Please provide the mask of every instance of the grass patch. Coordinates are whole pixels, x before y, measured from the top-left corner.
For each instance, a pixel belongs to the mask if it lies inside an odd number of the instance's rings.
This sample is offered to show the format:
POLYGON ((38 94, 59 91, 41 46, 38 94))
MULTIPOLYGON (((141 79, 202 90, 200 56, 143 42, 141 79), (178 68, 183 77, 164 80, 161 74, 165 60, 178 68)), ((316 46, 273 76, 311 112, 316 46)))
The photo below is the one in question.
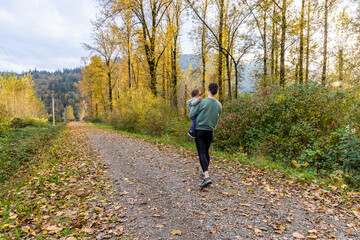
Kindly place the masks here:
POLYGON ((11 177, 18 176, 17 170, 23 166, 41 149, 48 144, 50 140, 56 137, 60 130, 64 128, 64 125, 58 125, 54 127, 50 124, 44 124, 37 126, 29 126, 22 128, 16 128, 10 129, 0 136, 0 184, 11 177))

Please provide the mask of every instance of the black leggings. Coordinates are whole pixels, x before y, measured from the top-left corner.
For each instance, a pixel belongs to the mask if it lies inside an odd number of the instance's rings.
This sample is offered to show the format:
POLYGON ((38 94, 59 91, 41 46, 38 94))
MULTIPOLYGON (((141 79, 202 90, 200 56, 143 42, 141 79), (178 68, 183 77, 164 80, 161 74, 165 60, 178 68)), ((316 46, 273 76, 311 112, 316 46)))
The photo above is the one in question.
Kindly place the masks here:
POLYGON ((208 168, 210 161, 209 149, 212 141, 213 139, 213 131, 200 130, 196 130, 195 132, 196 138, 195 137, 196 146, 197 148, 200 161, 200 162, 203 172, 208 171, 208 168))

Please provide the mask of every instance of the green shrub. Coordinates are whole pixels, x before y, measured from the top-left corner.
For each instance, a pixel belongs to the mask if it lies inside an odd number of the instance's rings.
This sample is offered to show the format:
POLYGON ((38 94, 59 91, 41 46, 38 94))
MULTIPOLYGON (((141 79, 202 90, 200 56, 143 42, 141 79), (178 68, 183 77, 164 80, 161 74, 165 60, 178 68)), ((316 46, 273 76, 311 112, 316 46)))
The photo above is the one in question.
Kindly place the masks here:
MULTIPOLYGON (((55 123, 60 123, 64 122, 64 119, 61 117, 57 115, 55 115, 55 123)), ((48 119, 48 120, 51 124, 53 122, 53 118, 51 115, 48 119)))
POLYGON ((280 161, 290 166, 295 165, 315 169, 319 173, 340 169, 354 176, 360 172, 354 166, 359 160, 355 158, 356 152, 345 154, 345 149, 351 147, 355 149, 360 147, 355 134, 350 136, 344 129, 350 129, 358 133, 359 129, 358 123, 359 115, 358 101, 356 97, 355 91, 347 89, 336 89, 329 87, 324 87, 319 84, 311 82, 307 84, 298 85, 296 84, 282 88, 267 90, 251 95, 242 96, 237 100, 225 105, 223 114, 216 133, 215 144, 219 149, 232 153, 243 151, 253 155, 259 151, 266 155, 270 156, 276 161, 280 161), (341 150, 337 146, 346 146, 341 150), (342 156, 337 156, 341 152, 342 156))
POLYGON ((10 127, 15 128, 23 128, 29 126, 42 126, 48 123, 46 119, 30 118, 13 118, 10 122, 10 127))

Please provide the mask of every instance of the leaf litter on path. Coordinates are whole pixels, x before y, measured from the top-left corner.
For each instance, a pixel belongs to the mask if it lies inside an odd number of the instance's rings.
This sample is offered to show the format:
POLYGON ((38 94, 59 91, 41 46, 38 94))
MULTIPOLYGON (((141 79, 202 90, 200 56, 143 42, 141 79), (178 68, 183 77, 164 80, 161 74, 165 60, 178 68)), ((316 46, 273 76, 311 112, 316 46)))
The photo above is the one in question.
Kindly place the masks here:
POLYGON ((74 124, 69 124, 67 129, 43 154, 39 155, 39 165, 34 175, 29 176, 19 187, 8 192, 0 201, 1 205, 0 214, 0 239, 50 239, 59 238, 72 240, 84 238, 93 239, 100 235, 115 238, 125 234, 121 216, 123 209, 112 196, 113 191, 112 182, 105 173, 106 168, 97 154, 95 154, 82 130, 74 124))

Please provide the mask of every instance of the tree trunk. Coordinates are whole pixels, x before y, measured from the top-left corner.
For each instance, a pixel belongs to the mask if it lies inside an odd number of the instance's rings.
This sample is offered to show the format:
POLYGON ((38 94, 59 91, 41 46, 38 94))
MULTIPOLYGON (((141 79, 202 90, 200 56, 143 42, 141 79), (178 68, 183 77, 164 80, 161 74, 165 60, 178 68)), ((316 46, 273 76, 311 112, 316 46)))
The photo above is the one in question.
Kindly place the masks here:
POLYGON ((275 72, 275 49, 276 43, 274 42, 278 39, 275 38, 276 30, 276 23, 275 19, 276 15, 275 7, 275 3, 274 2, 273 11, 273 22, 272 29, 271 46, 271 59, 270 68, 271 80, 271 84, 274 84, 275 72))
POLYGON ((162 85, 163 91, 162 96, 165 101, 166 99, 166 85, 165 70, 165 59, 167 58, 164 58, 162 66, 162 85))
POLYGON ((264 11, 264 27, 263 32, 264 30, 263 41, 264 48, 263 65, 264 63, 263 70, 263 82, 262 87, 265 88, 267 87, 267 45, 266 30, 267 26, 266 15, 266 11, 264 11))
POLYGON ((302 83, 303 81, 303 67, 304 43, 304 38, 303 34, 304 30, 304 16, 305 0, 302 0, 301 14, 300 27, 300 48, 299 65, 299 82, 302 83))
POLYGON ((238 64, 236 63, 234 63, 235 71, 235 99, 239 98, 238 97, 238 64))
POLYGON ((323 64, 322 77, 321 82, 325 87, 326 83, 326 79, 327 63, 327 47, 328 29, 328 0, 325 0, 325 11, 324 22, 325 20, 324 27, 324 43, 323 64))
POLYGON ((179 108, 178 107, 177 98, 177 40, 178 36, 176 33, 174 37, 173 36, 174 43, 173 41, 173 46, 171 60, 172 78, 172 103, 175 109, 179 108))
POLYGON ((128 49, 128 77, 129 91, 131 88, 131 62, 130 49, 128 49))
POLYGON ((223 101, 223 79, 222 81, 223 75, 223 49, 222 51, 223 45, 223 34, 224 14, 224 0, 220 0, 220 4, 219 23, 219 33, 218 60, 218 74, 219 94, 219 99, 222 103, 223 101))
POLYGON ((107 73, 108 79, 108 89, 109 103, 109 107, 111 113, 113 110, 113 104, 112 97, 113 99, 112 92, 112 79, 111 72, 109 72, 107 73))
MULTIPOLYGON (((202 23, 201 48, 202 69, 202 92, 205 93, 206 89, 205 84, 206 86, 206 35, 207 29, 204 23, 202 23)), ((206 20, 207 11, 207 7, 208 5, 207 0, 205 0, 203 14, 203 19, 206 20)))
POLYGON ((286 20, 286 0, 281 1, 283 2, 281 10, 282 14, 281 28, 281 32, 280 55, 280 86, 284 86, 285 84, 285 50, 286 32, 287 25, 286 20))
POLYGON ((343 56, 343 51, 342 46, 339 50, 339 81, 342 82, 343 80, 343 67, 344 63, 343 56))
POLYGON ((230 61, 229 54, 225 54, 226 66, 227 74, 228 90, 228 95, 230 102, 232 98, 231 89, 232 89, 231 86, 231 70, 230 61))
POLYGON ((309 0, 308 3, 307 21, 307 31, 306 48, 306 74, 305 81, 308 82, 309 80, 309 63, 310 45, 310 18, 311 4, 311 0, 309 0))

